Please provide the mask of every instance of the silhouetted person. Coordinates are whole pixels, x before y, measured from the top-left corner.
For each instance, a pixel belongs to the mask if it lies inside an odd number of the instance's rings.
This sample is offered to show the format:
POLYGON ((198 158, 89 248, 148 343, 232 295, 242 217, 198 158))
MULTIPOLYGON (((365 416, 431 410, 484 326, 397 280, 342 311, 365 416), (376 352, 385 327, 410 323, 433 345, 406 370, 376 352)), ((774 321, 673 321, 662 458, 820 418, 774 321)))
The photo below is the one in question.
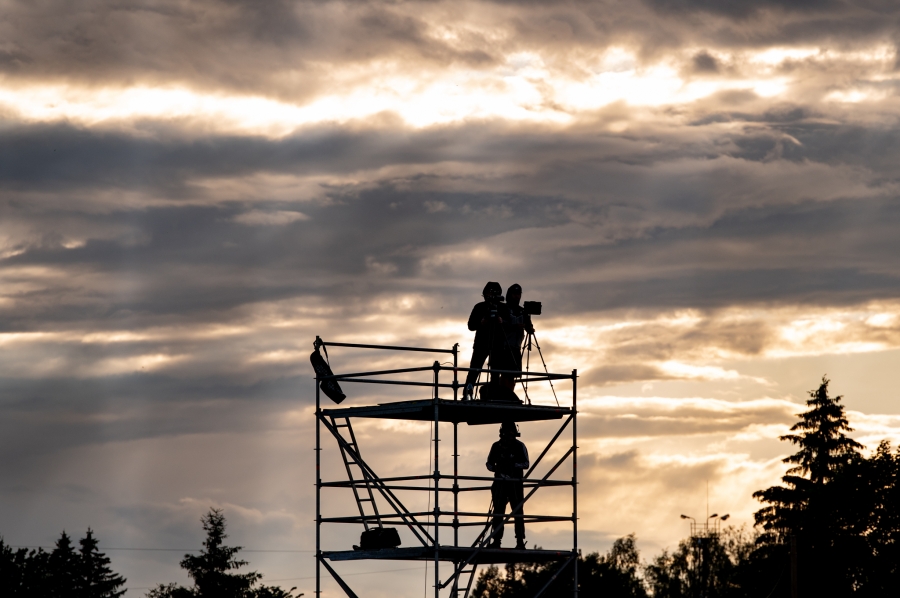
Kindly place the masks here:
MULTIPOLYGON (((492 367, 495 367, 493 363, 493 354, 498 346, 505 346, 505 337, 502 327, 503 319, 506 313, 502 295, 502 288, 498 282, 488 282, 485 286, 482 293, 484 301, 477 303, 473 308, 468 320, 468 330, 476 332, 473 347, 472 357, 469 367, 473 369, 481 369, 488 356, 492 356, 492 367)), ((467 375, 463 395, 463 400, 474 399, 474 385, 480 372, 469 371, 467 375)))
POLYGON ((490 548, 499 548, 504 533, 503 522, 507 504, 513 509, 516 543, 516 549, 524 549, 526 543, 523 510, 520 504, 524 498, 523 478, 524 472, 530 465, 527 447, 517 439, 520 435, 514 422, 503 422, 500 428, 500 440, 492 444, 486 463, 487 469, 493 472, 495 479, 491 488, 493 507, 492 529, 494 533, 490 548))
MULTIPOLYGON (((503 350, 509 355, 504 357, 495 368, 522 372, 522 347, 526 332, 534 332, 531 318, 520 304, 522 293, 521 285, 513 284, 507 289, 506 304, 506 316, 503 323, 506 344, 503 350), (508 367, 498 367, 504 365, 508 367)), ((510 390, 514 389, 517 376, 513 374, 500 374, 501 380, 510 390)), ((492 368, 495 367, 492 360, 492 368)))

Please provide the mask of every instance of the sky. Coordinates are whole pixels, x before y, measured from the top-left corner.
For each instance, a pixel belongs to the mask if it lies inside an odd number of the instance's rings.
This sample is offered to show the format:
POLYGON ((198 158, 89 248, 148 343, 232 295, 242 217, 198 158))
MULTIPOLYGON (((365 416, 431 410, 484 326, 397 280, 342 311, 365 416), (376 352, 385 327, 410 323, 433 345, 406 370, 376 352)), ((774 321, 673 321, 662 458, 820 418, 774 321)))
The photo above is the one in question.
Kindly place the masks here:
MULTIPOLYGON (((466 363, 473 339, 464 322, 487 280, 522 284, 525 299, 544 302, 536 331, 550 371, 579 371, 580 547, 603 552, 615 538, 634 532, 645 559, 673 546, 689 532, 681 514, 730 513, 733 524, 752 526, 756 490, 778 483, 792 446, 779 441, 825 374, 846 407, 856 438, 872 450, 881 439, 900 440, 900 409, 893 377, 900 352, 900 182, 895 169, 900 157, 900 7, 893 1, 671 0, 572 2, 383 2, 2 0, 0 17, 0 535, 12 546, 50 545, 63 529, 79 538, 92 527, 135 598, 159 582, 188 582, 176 563, 203 540, 199 519, 212 506, 224 509, 231 538, 267 582, 312 593, 314 387, 308 357, 315 335, 332 341, 460 347, 466 363)), ((418 424, 367 422, 357 426, 362 450, 380 472, 426 473, 430 429, 418 424)), ((426 595, 430 576, 423 565, 402 563, 345 565, 348 581, 373 596, 426 595)), ((335 370, 431 364, 432 357, 331 351, 335 370)), ((461 428, 462 468, 477 475, 497 430, 461 428)), ((548 525, 528 531, 531 545, 570 547, 564 529, 548 525)), ((413 397, 353 385, 347 405, 413 397)), ((524 424, 522 438, 535 453, 551 432, 545 424, 524 424)), ((359 530, 341 526, 326 539, 325 548, 347 548, 359 530)), ((534 389, 535 403, 553 401, 548 388, 534 389)), ((331 445, 325 468, 340 478, 331 445)), ((328 508, 348 506, 329 494, 328 508)), ((534 507, 560 506, 551 496, 534 507)))

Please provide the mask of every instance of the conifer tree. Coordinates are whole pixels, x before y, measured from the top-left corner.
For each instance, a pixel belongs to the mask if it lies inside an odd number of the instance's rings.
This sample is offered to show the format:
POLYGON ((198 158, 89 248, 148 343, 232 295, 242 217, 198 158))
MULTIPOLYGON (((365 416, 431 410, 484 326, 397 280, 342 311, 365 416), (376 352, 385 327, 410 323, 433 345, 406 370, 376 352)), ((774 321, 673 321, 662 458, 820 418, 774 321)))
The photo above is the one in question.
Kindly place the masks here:
POLYGON ((47 562, 49 575, 49 598, 67 598, 72 595, 72 590, 78 587, 80 563, 80 558, 73 545, 70 537, 63 531, 50 554, 47 562))
POLYGON ((849 595, 852 591, 853 571, 866 551, 864 540, 856 526, 849 508, 853 500, 848 483, 835 481, 845 479, 850 470, 863 459, 859 451, 864 446, 844 434, 851 431, 840 396, 832 397, 828 394, 829 379, 823 377, 820 386, 809 393, 808 411, 797 415, 800 419, 790 430, 795 433, 779 437, 798 446, 799 450, 782 461, 792 465, 781 479, 785 484, 755 492, 753 496, 767 505, 755 513, 755 523, 763 529, 761 543, 780 548, 782 558, 787 558, 787 547, 792 537, 798 549, 801 574, 807 591, 823 591, 832 596, 849 595))
POLYGON ((821 487, 834 479, 842 468, 860 457, 859 450, 864 446, 844 434, 852 430, 845 415, 841 396, 832 397, 828 395, 829 380, 823 377, 819 387, 809 393, 810 398, 806 403, 811 409, 797 416, 801 418, 790 430, 798 433, 781 436, 779 440, 788 441, 800 447, 799 451, 785 458, 783 462, 793 465, 782 478, 785 486, 776 486, 755 492, 753 496, 762 502, 770 504, 755 514, 756 524, 764 529, 764 541, 785 541, 788 535, 799 532, 804 526, 805 514, 809 514, 810 501, 820 493, 821 487))
POLYGON ((248 593, 252 586, 262 577, 258 572, 238 573, 231 572, 247 565, 247 561, 235 559, 235 555, 243 548, 224 546, 225 532, 225 518, 220 509, 212 508, 201 520, 204 530, 207 534, 202 552, 198 556, 186 555, 180 564, 194 581, 197 593, 202 596, 242 596, 248 593))
POLYGON ((121 576, 114 573, 110 567, 110 559, 98 550, 98 540, 93 536, 93 532, 89 527, 86 536, 79 541, 80 547, 80 565, 78 573, 78 584, 72 596, 78 598, 117 598, 123 595, 126 590, 118 588, 124 585, 126 580, 121 576))
POLYGON ((207 535, 199 555, 185 555, 180 564, 194 581, 193 588, 186 588, 173 583, 159 585, 146 594, 147 598, 298 598, 304 594, 293 595, 295 588, 286 591, 274 586, 255 586, 264 577, 257 572, 241 573, 232 572, 248 564, 247 561, 237 559, 236 555, 243 547, 231 547, 224 545, 226 524, 224 515, 220 509, 211 508, 208 513, 201 518, 203 528, 207 535))

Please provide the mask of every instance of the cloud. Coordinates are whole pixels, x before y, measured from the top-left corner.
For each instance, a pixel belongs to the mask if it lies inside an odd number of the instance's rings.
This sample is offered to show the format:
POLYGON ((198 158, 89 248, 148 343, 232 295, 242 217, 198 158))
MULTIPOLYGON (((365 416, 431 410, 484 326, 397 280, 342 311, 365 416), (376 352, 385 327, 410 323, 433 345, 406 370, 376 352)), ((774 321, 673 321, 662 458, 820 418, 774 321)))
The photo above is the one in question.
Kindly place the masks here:
POLYGON ((308 220, 309 217, 300 212, 279 210, 268 212, 260 210, 252 210, 235 216, 233 220, 238 223, 248 225, 280 225, 289 224, 301 220, 308 220))

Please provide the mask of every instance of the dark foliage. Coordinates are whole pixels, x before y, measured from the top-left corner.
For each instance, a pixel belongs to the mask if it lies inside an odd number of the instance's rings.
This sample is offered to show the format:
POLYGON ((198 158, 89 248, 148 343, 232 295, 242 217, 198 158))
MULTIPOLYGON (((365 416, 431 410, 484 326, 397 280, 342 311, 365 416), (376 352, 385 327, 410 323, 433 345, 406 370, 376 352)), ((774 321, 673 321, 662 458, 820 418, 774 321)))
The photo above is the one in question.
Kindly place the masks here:
POLYGON ((211 508, 208 513, 201 518, 203 528, 207 535, 199 555, 185 555, 180 564, 194 581, 193 588, 187 588, 173 584, 161 584, 146 594, 149 598, 294 598, 293 589, 286 591, 274 586, 256 586, 263 576, 257 572, 237 573, 236 570, 248 565, 247 561, 235 558, 241 547, 231 547, 224 545, 226 523, 225 518, 220 509, 211 508))
POLYGON ((79 541, 80 549, 75 549, 69 536, 63 532, 50 553, 40 549, 30 551, 23 548, 14 551, 0 539, 0 595, 12 598, 118 598, 126 592, 121 588, 126 580, 112 571, 109 559, 98 550, 98 542, 89 528, 86 536, 79 541))
POLYGON ((796 548, 798 567, 798 581, 805 595, 851 596, 874 595, 897 592, 898 580, 896 561, 897 519, 897 487, 898 457, 892 454, 888 443, 882 443, 872 458, 866 459, 858 451, 864 447, 844 434, 851 431, 840 397, 829 397, 828 380, 824 377, 818 389, 810 392, 809 410, 799 415, 800 421, 790 429, 799 433, 780 437, 800 447, 798 451, 784 460, 793 465, 782 479, 785 484, 757 492, 753 495, 767 505, 756 513, 756 523, 764 530, 759 543, 770 548, 781 546, 784 554, 792 538, 796 548))
MULTIPOLYGON (((606 556, 595 553, 577 559, 580 596, 612 596, 626 598, 646 598, 647 594, 639 577, 640 559, 634 536, 630 535, 616 541, 606 556)), ((543 595, 549 598, 571 597, 574 582, 571 562, 561 570, 561 563, 524 565, 518 564, 508 565, 502 574, 498 567, 492 566, 480 575, 473 592, 474 598, 529 598, 549 584, 543 595)))
MULTIPOLYGON (((673 552, 666 551, 641 568, 633 535, 618 540, 606 556, 592 554, 578 561, 580 597, 628 598, 651 595, 655 598, 789 598, 791 594, 791 544, 795 545, 798 568, 798 588, 800 598, 900 596, 900 448, 895 452, 885 440, 868 459, 861 454, 862 445, 846 436, 851 429, 840 398, 828 396, 828 381, 824 376, 818 388, 810 392, 807 411, 798 415, 799 420, 782 439, 799 447, 796 453, 783 460, 791 466, 782 479, 783 484, 753 493, 764 505, 755 515, 758 533, 732 528, 683 540, 673 552)), ((534 596, 553 574, 554 566, 515 566, 504 571, 493 566, 480 575, 475 594, 478 598, 525 598, 534 596)), ((548 589, 544 596, 571 596, 572 578, 571 566, 548 589)))

